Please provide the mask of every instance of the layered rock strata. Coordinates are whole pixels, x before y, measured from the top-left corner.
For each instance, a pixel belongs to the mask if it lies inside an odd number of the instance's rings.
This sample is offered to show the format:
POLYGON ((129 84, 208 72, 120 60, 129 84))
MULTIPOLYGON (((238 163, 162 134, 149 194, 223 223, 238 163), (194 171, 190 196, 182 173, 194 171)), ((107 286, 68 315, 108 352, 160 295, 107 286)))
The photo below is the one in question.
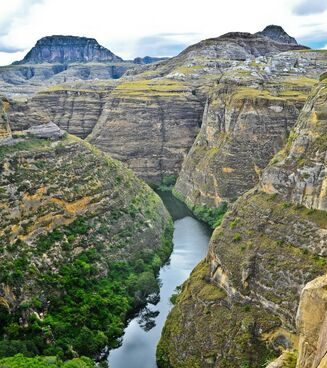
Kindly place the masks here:
MULTIPOLYGON (((263 180, 259 186, 243 195, 226 215, 221 226, 216 229, 212 237, 207 258, 192 274, 189 280, 185 283, 174 307, 167 320, 157 352, 159 367, 260 367, 284 350, 284 356, 273 364, 284 362, 282 366, 295 367, 298 343, 296 317, 301 293, 306 284, 327 271, 327 213, 321 205, 326 199, 326 192, 321 189, 326 177, 326 115, 326 82, 322 81, 313 91, 300 114, 295 128, 296 138, 290 137, 284 151, 283 160, 270 163, 263 173, 263 180), (270 186, 265 185, 272 172, 279 178, 287 167, 286 173, 295 179, 292 188, 297 188, 304 179, 312 183, 313 198, 305 196, 299 197, 292 194, 287 180, 279 182, 278 190, 271 194, 270 186), (297 171, 307 168, 310 175, 296 181, 297 171), (321 168, 312 181, 311 169, 317 166, 321 168)), ((324 346, 317 337, 324 324, 319 322, 315 327, 315 337, 311 339, 310 356, 322 359, 324 346)), ((309 318, 304 318, 304 322, 299 322, 301 341, 305 328, 312 328, 309 318)), ((316 316, 322 322, 325 311, 316 316)), ((297 367, 302 367, 307 363, 300 362, 297 367)), ((306 354, 301 347, 300 357, 306 354)), ((299 320, 303 314, 300 305, 299 320)), ((304 289, 303 296, 308 292, 304 289)))
POLYGON ((305 51, 284 53, 268 59, 261 59, 254 63, 232 68, 225 72, 218 84, 209 96, 204 113, 201 130, 184 163, 175 188, 176 195, 183 200, 192 208, 198 205, 205 205, 211 207, 217 206, 222 202, 231 202, 258 183, 262 172, 271 159, 283 146, 289 134, 293 135, 292 129, 304 103, 313 86, 318 82, 319 75, 327 66, 327 53, 321 52, 305 51))

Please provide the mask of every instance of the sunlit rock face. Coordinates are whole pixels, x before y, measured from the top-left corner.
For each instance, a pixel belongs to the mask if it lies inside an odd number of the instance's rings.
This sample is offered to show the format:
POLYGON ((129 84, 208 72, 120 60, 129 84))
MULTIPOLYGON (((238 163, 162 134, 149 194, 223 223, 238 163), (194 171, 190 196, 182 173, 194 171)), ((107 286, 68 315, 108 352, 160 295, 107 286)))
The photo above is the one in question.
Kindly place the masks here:
POLYGON ((271 165, 265 171, 261 183, 262 189, 268 193, 277 193, 282 195, 286 200, 305 205, 306 207, 323 210, 327 210, 326 146, 327 106, 326 108, 327 94, 327 79, 323 79, 313 94, 308 100, 301 113, 296 126, 292 133, 287 145, 275 158, 275 165, 271 165))
POLYGON ((313 280, 306 285, 302 292, 297 316, 297 320, 299 336, 299 355, 297 364, 297 368, 310 368, 314 367, 323 368, 327 366, 327 361, 326 357, 327 349, 327 342, 326 338, 327 334, 327 280, 327 276, 325 275, 313 280))
MULTIPOLYGON (((327 68, 327 52, 306 50, 283 53, 267 58, 259 58, 254 62, 247 62, 227 70, 222 75, 217 86, 211 89, 204 112, 202 126, 199 134, 183 164, 175 189, 175 193, 192 207, 197 205, 218 206, 223 202, 231 202, 258 183, 263 170, 272 158, 283 146, 289 135, 294 135, 292 129, 306 100, 314 86, 318 83, 320 74, 327 68)), ((323 115, 324 105, 321 103, 316 105, 320 111, 318 115, 324 119, 323 115)), ((323 127, 324 120, 320 123, 323 127)), ((319 97, 323 100, 324 96, 319 97)))

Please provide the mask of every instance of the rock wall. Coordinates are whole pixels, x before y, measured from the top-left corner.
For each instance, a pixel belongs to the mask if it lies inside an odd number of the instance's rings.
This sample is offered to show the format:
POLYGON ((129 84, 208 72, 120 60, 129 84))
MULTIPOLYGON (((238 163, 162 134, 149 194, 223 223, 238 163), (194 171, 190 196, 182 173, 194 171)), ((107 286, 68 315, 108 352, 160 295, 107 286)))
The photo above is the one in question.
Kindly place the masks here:
POLYGON ((255 64, 249 62, 226 70, 208 98, 204 114, 201 130, 184 163, 175 188, 175 193, 188 204, 191 208, 197 205, 206 205, 210 207, 216 207, 222 202, 231 202, 258 183, 263 170, 272 158, 283 146, 289 134, 294 134, 291 130, 294 125, 304 103, 312 88, 318 81, 319 75, 327 66, 327 53, 306 51, 302 52, 291 52, 277 55, 269 59, 258 59, 255 64))
POLYGON ((326 192, 327 188, 326 167, 327 162, 326 155, 326 145, 327 135, 326 131, 327 121, 327 81, 325 78, 320 84, 307 102, 302 112, 295 129, 291 132, 291 136, 286 147, 274 158, 274 165, 265 170, 261 183, 262 190, 268 193, 280 193, 286 200, 305 205, 306 207, 324 210, 327 210, 327 199, 326 192))
POLYGON ((109 153, 115 158, 127 163, 127 165, 141 177, 151 182, 159 183, 164 176, 178 173, 187 151, 192 144, 200 126, 203 108, 201 101, 191 93, 189 87, 181 82, 164 79, 159 80, 131 81, 120 84, 112 92, 106 103, 94 129, 87 139, 91 143, 95 145, 104 151, 109 153))
POLYGON ((102 113, 106 101, 115 85, 114 82, 95 82, 80 82, 58 85, 52 88, 47 89, 37 94, 29 101, 29 105, 46 115, 49 119, 66 131, 83 139, 87 137, 92 131, 102 113))
MULTIPOLYGON (((169 316, 158 347, 157 355, 159 367, 186 367, 190 366, 222 368, 231 367, 259 367, 284 351, 289 351, 281 359, 287 367, 295 367, 296 357, 292 351, 298 347, 297 336, 296 315, 301 293, 306 284, 327 271, 327 215, 325 210, 310 208, 312 203, 304 200, 300 205, 296 197, 288 196, 288 185, 286 181, 279 189, 278 193, 271 194, 265 193, 263 184, 242 195, 225 216, 222 225, 215 230, 211 240, 208 255, 201 267, 201 276, 194 271, 189 281, 184 284, 176 305, 169 316)), ((297 140, 290 137, 286 146, 286 161, 293 162, 292 153, 300 143, 308 137, 316 137, 307 141, 306 153, 315 152, 306 156, 312 165, 324 165, 327 150, 326 141, 318 147, 315 142, 319 137, 324 137, 326 130, 325 115, 317 113, 326 107, 325 93, 327 84, 323 80, 312 93, 299 116, 295 129, 298 133, 297 140), (312 123, 312 115, 317 116, 316 123, 312 123), (314 156, 323 161, 313 161, 314 156)), ((300 324, 300 342, 305 328, 319 330, 324 311, 317 315, 317 325, 311 327, 309 317, 300 324)), ((318 187, 312 192, 319 193, 320 203, 324 203, 327 194, 319 189, 326 176, 326 172, 322 170, 321 178, 313 183, 318 187)), ((318 355, 320 360, 325 347, 317 341, 309 350, 311 356, 318 355)), ((302 161, 296 160, 297 165, 290 166, 289 174, 295 175, 302 165, 302 161)), ((280 165, 273 160, 264 171, 262 177, 280 165)), ((305 356, 305 348, 300 348, 300 362, 297 367, 307 366, 301 363, 301 356, 305 356)), ((301 306, 297 319, 301 322, 301 306)), ((302 295, 306 295, 305 288, 302 295)))
MULTIPOLYGON (((89 141, 114 157, 125 162, 141 177, 151 182, 159 183, 165 175, 177 175, 200 127, 206 99, 228 69, 231 75, 236 66, 242 67, 243 63, 255 63, 255 57, 266 57, 283 51, 304 48, 298 45, 274 40, 261 35, 235 32, 220 37, 203 41, 186 49, 178 56, 161 62, 129 70, 125 78, 119 80, 112 91, 107 88, 103 91, 90 92, 87 87, 81 88, 70 87, 71 81, 82 79, 108 78, 97 63, 67 65, 66 69, 48 79, 46 84, 63 83, 57 90, 53 87, 33 97, 31 104, 48 114, 48 118, 70 132, 84 138, 88 136, 89 141)), ((250 79, 244 85, 252 87, 261 72, 253 68, 257 75, 253 76, 249 71, 250 79)), ((32 72, 27 73, 31 82, 37 83, 37 74, 42 63, 32 72)), ((294 103, 294 107, 290 106, 289 120, 292 120, 300 104, 294 103)), ((255 174, 251 173, 249 181, 253 184, 255 174)), ((280 143, 280 139, 275 145, 278 150, 280 143)), ((91 85, 86 81, 85 86, 91 85)), ((242 190, 236 189, 237 194, 242 190)))
POLYGON ((299 355, 297 363, 297 368, 321 368, 326 367, 327 362, 326 358, 327 350, 326 338, 327 330, 327 294, 326 290, 327 282, 327 275, 319 277, 308 283, 302 291, 297 318, 298 330, 300 339, 299 344, 299 355))

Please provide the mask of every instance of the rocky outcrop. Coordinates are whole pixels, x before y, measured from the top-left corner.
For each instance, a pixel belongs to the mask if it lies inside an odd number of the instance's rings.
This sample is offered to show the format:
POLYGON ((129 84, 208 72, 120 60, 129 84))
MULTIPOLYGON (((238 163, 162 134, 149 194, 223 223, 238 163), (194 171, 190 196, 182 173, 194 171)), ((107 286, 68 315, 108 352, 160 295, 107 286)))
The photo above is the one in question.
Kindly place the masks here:
POLYGON ((261 35, 269 38, 277 42, 295 45, 298 45, 296 39, 288 35, 281 26, 273 25, 269 25, 262 31, 256 34, 261 35))
POLYGON ((90 82, 85 82, 65 83, 45 90, 37 94, 29 101, 28 105, 38 111, 41 111, 49 119, 66 131, 79 137, 84 139, 91 133, 99 118, 102 113, 104 106, 110 95, 111 90, 115 87, 116 83, 113 81, 94 81, 90 82))
POLYGON ((26 55, 21 61, 15 62, 15 64, 27 64, 50 63, 61 63, 61 64, 81 62, 101 62, 122 61, 122 59, 114 54, 109 50, 99 44, 96 40, 92 38, 72 36, 55 35, 53 36, 49 36, 39 39, 36 44, 26 55))
MULTIPOLYGON (((87 139, 102 150, 125 162, 141 177, 149 181, 158 183, 167 175, 177 175, 184 159, 192 144, 201 124, 202 116, 208 95, 207 111, 212 111, 211 100, 221 93, 222 77, 227 83, 243 84, 247 88, 255 89, 263 84, 262 91, 267 97, 266 102, 260 95, 258 99, 266 115, 271 114, 272 125, 279 125, 273 134, 277 141, 272 143, 269 135, 273 129, 267 129, 262 145, 267 154, 258 152, 258 159, 250 164, 252 169, 248 180, 238 177, 239 187, 230 192, 233 198, 254 184, 258 174, 254 171, 255 164, 261 169, 265 166, 268 158, 279 149, 288 130, 296 118, 305 94, 309 89, 306 82, 294 87, 294 96, 281 96, 278 86, 266 87, 270 75, 291 66, 295 68, 298 74, 308 73, 308 68, 304 69, 286 61, 278 63, 278 57, 271 65, 266 59, 255 61, 256 57, 275 54, 281 51, 302 48, 297 45, 278 42, 261 35, 253 35, 245 33, 231 33, 217 38, 203 41, 188 48, 174 58, 129 71, 126 77, 112 84, 107 83, 113 87, 95 91, 89 89, 90 82, 85 82, 85 87, 75 88, 70 81, 75 77, 70 67, 48 79, 62 83, 57 87, 52 87, 34 96, 31 102, 32 106, 47 114, 48 119, 69 132, 87 139), (285 121, 278 123, 278 112, 270 109, 271 100, 280 98, 278 104, 284 104, 288 113, 285 121), (242 82, 240 75, 247 75, 246 82, 242 82), (235 68, 239 68, 233 80, 235 68), (301 95, 297 102, 296 95, 301 95)), ((243 148, 238 149, 236 144, 235 157, 250 147, 249 154, 255 149, 255 142, 250 146, 245 140, 243 148)), ((196 182, 193 187, 203 193, 208 192, 208 196, 217 195, 215 190, 203 188, 196 182)), ((255 117, 256 107, 253 107, 252 119, 259 125, 260 121, 255 117)), ((231 115, 237 115, 237 106, 231 106, 231 115)), ((230 170, 229 162, 225 162, 224 170, 230 170)), ((241 106, 243 101, 239 98, 235 105, 241 106)), ((208 181, 214 180, 213 175, 208 174, 208 181)), ((95 78, 86 73, 84 79, 95 78)), ((187 192, 191 187, 186 182, 187 192)), ((83 68, 84 64, 73 68, 83 68)), ((249 130, 256 128, 249 125, 249 130)), ((192 172, 198 173, 196 167, 192 172)), ((250 101, 246 107, 250 109, 250 101)), ((212 186, 211 181, 207 186, 212 186)))
POLYGON ((0 93, 8 97, 25 96, 30 96, 43 89, 47 86, 82 80, 99 80, 119 79, 128 69, 139 69, 141 65, 145 65, 166 59, 167 58, 154 58, 150 57, 138 58, 132 61, 125 61, 115 55, 109 50, 98 44, 96 40, 91 38, 70 36, 49 36, 38 40, 36 44, 28 53, 23 60, 15 62, 11 65, 0 67, 0 93))
POLYGON ((305 105, 295 129, 291 132, 291 136, 286 147, 274 159, 274 165, 268 167, 265 171, 261 181, 261 189, 268 193, 277 193, 283 196, 285 200, 304 205, 308 207, 327 211, 327 180, 326 173, 327 167, 326 148, 327 134, 326 130, 327 122, 327 78, 320 83, 315 92, 305 105))
POLYGON ((300 47, 296 45, 278 43, 263 36, 244 33, 231 33, 217 38, 203 41, 186 49, 176 57, 159 63, 144 67, 139 71, 130 71, 124 80, 113 90, 93 132, 88 138, 90 142, 128 164, 138 175, 150 181, 159 182, 164 175, 177 174, 181 166, 182 161, 190 147, 190 143, 198 131, 207 96, 212 87, 220 80, 226 70, 240 64, 247 59, 253 60, 260 56, 300 47), (142 143, 145 136, 147 143, 145 147, 142 143), (179 145, 175 139, 181 140, 183 136, 182 141, 179 145))
POLYGON ((32 96, 36 93, 43 90, 48 86, 52 86, 64 83, 72 83, 76 81, 105 80, 118 79, 129 69, 138 67, 136 64, 128 62, 109 62, 107 63, 93 62, 91 63, 57 64, 43 64, 31 65, 27 64, 23 65, 13 65, 0 67, 0 93, 8 97, 21 97, 32 96))
POLYGON ((42 125, 33 126, 26 131, 27 134, 33 137, 40 138, 44 139, 57 140, 63 137, 65 133, 64 131, 60 129, 57 125, 52 122, 49 122, 49 123, 42 125))
MULTIPOLYGON (((243 195, 225 216, 222 225, 215 230, 211 240, 208 255, 201 267, 201 275, 197 276, 198 270, 194 271, 189 281, 184 284, 176 305, 169 316, 160 341, 157 354, 159 367, 187 367, 191 365, 202 367, 228 368, 245 366, 261 367, 269 355, 270 360, 284 350, 292 352, 297 346, 297 336, 296 315, 301 293, 306 284, 327 271, 327 218, 326 211, 312 208, 308 200, 299 204, 297 199, 287 195, 288 189, 287 183, 277 193, 271 194, 266 193, 262 184, 243 195)), ((321 82, 308 99, 299 117, 295 128, 300 142, 308 137, 317 137, 326 132, 325 116, 317 114, 316 124, 311 123, 313 114, 326 106, 325 96, 325 83, 321 82)), ((325 141, 314 150, 321 162, 312 160, 315 155, 308 154, 308 160, 313 165, 324 165, 327 147, 325 141)), ((326 178, 326 172, 322 171, 322 178, 313 182, 313 186, 317 186, 313 193, 321 193, 321 203, 326 199, 326 193, 319 190, 320 185, 326 178)), ((289 362, 289 366, 294 367, 296 354, 290 353, 274 363, 289 362)), ((311 352, 318 351, 320 360, 326 347, 318 342, 310 346, 311 352)), ((263 174, 263 179, 277 164, 273 159, 263 174)), ((299 159, 290 169, 295 176, 302 163, 299 159)), ((324 312, 318 312, 316 332, 322 328, 319 321, 323 319, 324 312)), ((300 331, 310 327, 310 320, 308 316, 306 327, 300 327, 300 331)), ((292 135, 286 146, 294 147, 292 135)), ((286 152, 287 159, 292 160, 292 150, 286 152)), ((310 150, 310 139, 306 147, 310 150)), ((308 295, 312 292, 308 286, 308 295)), ((307 316, 311 315, 309 308, 307 316)), ((307 294, 304 288, 303 295, 307 294)))
POLYGON ((201 130, 184 163, 175 188, 175 193, 188 204, 191 208, 198 205, 206 205, 210 207, 216 207, 222 202, 231 202, 258 183, 263 170, 272 158, 283 146, 293 126, 306 99, 312 88, 318 81, 319 75, 327 66, 327 53, 322 52, 304 51, 283 53, 267 59, 262 58, 251 64, 250 62, 227 70, 209 96, 204 113, 201 130))
POLYGON ((46 113, 40 109, 36 107, 31 103, 25 99, 11 100, 13 99, 7 99, 8 103, 7 112, 8 120, 10 120, 10 127, 12 131, 18 133, 23 130, 26 130, 32 126, 37 125, 47 124, 50 120, 46 113))
POLYGON ((327 334, 327 290, 327 276, 325 275, 315 279, 307 284, 302 291, 297 318, 298 330, 300 339, 299 342, 299 355, 297 363, 297 368, 322 368, 326 367, 327 361, 327 342, 326 338, 327 334))
POLYGON ((165 175, 177 174, 187 151, 194 140, 200 125, 203 108, 201 101, 193 94, 189 87, 181 82, 168 79, 160 79, 156 80, 127 81, 118 85, 112 92, 104 106, 96 125, 87 140, 115 158, 127 163, 139 176, 151 182, 159 183, 165 175))

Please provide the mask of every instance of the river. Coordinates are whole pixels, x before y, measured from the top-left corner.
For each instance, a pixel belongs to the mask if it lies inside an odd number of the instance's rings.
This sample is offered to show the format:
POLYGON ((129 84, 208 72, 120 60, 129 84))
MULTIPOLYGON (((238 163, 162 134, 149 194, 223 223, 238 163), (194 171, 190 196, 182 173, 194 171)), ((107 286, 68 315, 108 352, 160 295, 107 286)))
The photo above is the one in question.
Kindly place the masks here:
POLYGON ((170 262, 162 267, 158 276, 161 284, 160 291, 160 300, 156 305, 149 303, 131 320, 125 330, 121 346, 111 351, 108 358, 110 368, 157 368, 155 357, 156 346, 160 338, 162 328, 169 312, 172 307, 170 300, 171 295, 174 293, 176 287, 182 284, 188 277, 193 268, 203 259, 207 252, 210 234, 210 230, 202 223, 192 217, 190 212, 184 204, 173 198, 169 192, 159 193, 172 216, 174 220, 174 230, 173 239, 174 247, 170 258, 170 262))

